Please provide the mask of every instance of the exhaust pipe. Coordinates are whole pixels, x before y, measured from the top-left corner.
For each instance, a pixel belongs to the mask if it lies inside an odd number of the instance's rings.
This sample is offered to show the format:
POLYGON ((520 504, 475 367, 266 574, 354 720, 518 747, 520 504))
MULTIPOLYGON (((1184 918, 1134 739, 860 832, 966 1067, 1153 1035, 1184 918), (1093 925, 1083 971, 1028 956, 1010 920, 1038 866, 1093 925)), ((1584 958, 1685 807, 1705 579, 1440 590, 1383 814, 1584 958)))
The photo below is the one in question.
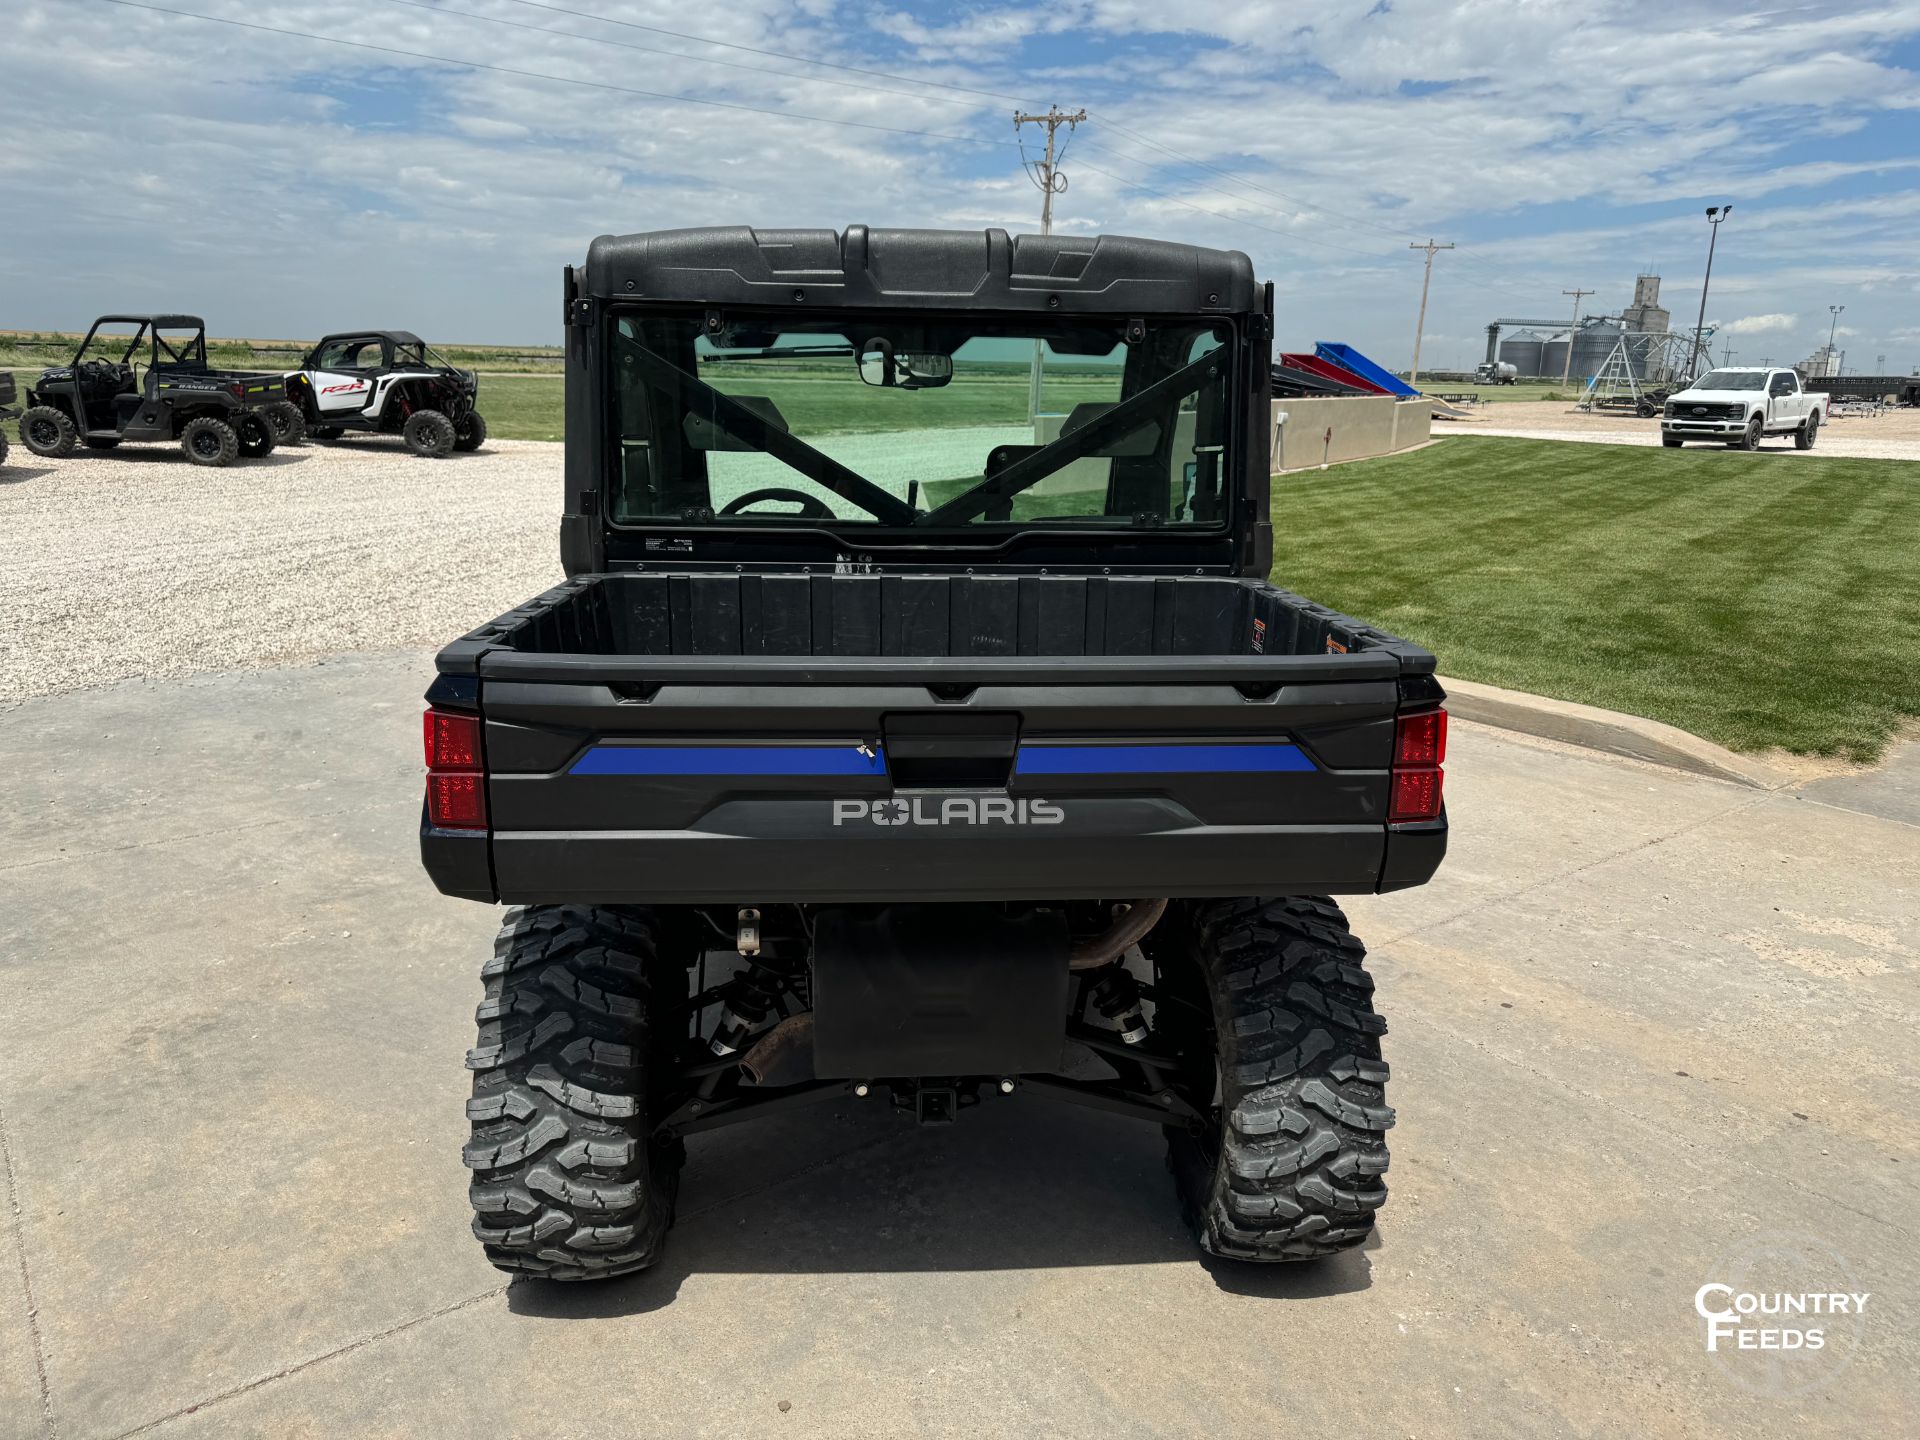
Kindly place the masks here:
POLYGON ((1074 945, 1070 953, 1069 968, 1074 971, 1097 969, 1115 960, 1145 936, 1164 915, 1168 902, 1165 898, 1133 901, 1109 930, 1096 938, 1074 945))
POLYGON ((739 1063, 745 1083, 756 1087, 777 1088, 799 1084, 815 1078, 814 1053, 814 1016, 810 1011, 788 1017, 772 1028, 749 1049, 739 1063))

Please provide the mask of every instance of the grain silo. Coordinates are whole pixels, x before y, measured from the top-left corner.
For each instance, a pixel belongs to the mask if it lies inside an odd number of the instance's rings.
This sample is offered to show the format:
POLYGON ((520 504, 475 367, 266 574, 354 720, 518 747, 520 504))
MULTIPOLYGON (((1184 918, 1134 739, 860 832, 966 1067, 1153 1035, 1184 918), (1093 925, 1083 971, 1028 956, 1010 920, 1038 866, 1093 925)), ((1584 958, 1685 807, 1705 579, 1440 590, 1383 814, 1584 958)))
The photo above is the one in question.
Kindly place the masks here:
MULTIPOLYGON (((1565 331, 1551 337, 1543 343, 1541 361, 1546 375, 1557 380, 1565 373, 1572 382, 1583 384, 1601 371, 1619 343, 1624 333, 1617 320, 1607 318, 1584 323, 1572 336, 1572 362, 1570 368, 1567 363, 1568 335, 1565 331)), ((1632 356, 1635 374, 1641 373, 1644 362, 1643 356, 1632 356)))
POLYGON ((1560 379, 1565 368, 1568 341, 1567 332, 1562 331, 1551 334, 1543 340, 1541 348, 1541 375, 1556 381, 1560 379))
POLYGON ((1584 326, 1576 333, 1573 343, 1573 370, 1575 375, 1585 378, 1597 375, 1602 369, 1622 338, 1623 332, 1619 325, 1611 320, 1597 324, 1584 326))
POLYGON ((1538 334, 1529 330, 1521 330, 1500 342, 1498 357, 1499 361, 1513 365, 1518 376, 1528 378, 1539 377, 1542 373, 1542 340, 1538 334))

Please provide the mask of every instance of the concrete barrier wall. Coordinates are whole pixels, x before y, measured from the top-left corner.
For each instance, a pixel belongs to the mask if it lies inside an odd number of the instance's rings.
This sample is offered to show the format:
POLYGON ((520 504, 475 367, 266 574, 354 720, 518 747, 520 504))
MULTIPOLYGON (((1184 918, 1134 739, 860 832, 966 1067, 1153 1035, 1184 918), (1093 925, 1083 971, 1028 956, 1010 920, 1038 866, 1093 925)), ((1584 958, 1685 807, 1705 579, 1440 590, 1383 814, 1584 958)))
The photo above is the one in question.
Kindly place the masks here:
POLYGON ((1271 468, 1276 472, 1393 453, 1425 442, 1431 438, 1431 409, 1425 400, 1400 401, 1383 396, 1274 399, 1271 403, 1274 430, 1271 468))

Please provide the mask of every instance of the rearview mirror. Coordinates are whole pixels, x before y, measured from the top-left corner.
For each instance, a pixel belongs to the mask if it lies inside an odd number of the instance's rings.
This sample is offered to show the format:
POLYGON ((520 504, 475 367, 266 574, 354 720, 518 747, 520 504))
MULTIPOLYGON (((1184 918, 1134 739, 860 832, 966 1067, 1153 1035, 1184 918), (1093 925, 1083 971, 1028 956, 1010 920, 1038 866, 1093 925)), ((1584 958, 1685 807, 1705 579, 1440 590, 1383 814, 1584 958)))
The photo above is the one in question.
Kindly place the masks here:
POLYGON ((885 340, 871 340, 861 351, 858 358, 860 376, 864 383, 876 386, 907 389, 935 388, 949 383, 952 377, 953 364, 950 356, 936 353, 897 352, 885 340))

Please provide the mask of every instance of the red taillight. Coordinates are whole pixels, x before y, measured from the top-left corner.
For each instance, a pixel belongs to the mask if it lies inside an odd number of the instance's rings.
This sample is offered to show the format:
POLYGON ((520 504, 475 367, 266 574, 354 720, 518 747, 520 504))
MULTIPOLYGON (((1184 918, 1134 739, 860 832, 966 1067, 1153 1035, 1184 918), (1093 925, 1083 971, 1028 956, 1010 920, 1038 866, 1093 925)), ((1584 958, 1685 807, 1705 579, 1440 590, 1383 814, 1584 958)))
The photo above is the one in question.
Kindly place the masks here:
POLYGON ((423 714, 425 762, 430 770, 459 771, 478 771, 482 769, 480 723, 477 717, 469 714, 430 709, 423 714))
POLYGON ((1443 708, 1415 714, 1402 716, 1397 721, 1394 767, 1437 766, 1444 762, 1447 731, 1447 713, 1443 708))
POLYGON ((429 708, 423 718, 424 751, 428 772, 426 779, 428 821, 436 828, 484 830, 487 826, 486 783, 483 760, 481 726, 478 716, 429 708))
POLYGON ((1389 820, 1394 823, 1435 819, 1440 814, 1443 774, 1438 768, 1394 772, 1389 820))
POLYGON ((1434 820, 1441 814, 1447 727, 1447 713, 1440 708, 1402 716, 1397 719, 1388 821, 1394 823, 1434 820))
POLYGON ((430 822, 437 828, 450 829, 485 829, 487 822, 484 776, 476 774, 450 774, 430 773, 427 778, 427 805, 430 822))

